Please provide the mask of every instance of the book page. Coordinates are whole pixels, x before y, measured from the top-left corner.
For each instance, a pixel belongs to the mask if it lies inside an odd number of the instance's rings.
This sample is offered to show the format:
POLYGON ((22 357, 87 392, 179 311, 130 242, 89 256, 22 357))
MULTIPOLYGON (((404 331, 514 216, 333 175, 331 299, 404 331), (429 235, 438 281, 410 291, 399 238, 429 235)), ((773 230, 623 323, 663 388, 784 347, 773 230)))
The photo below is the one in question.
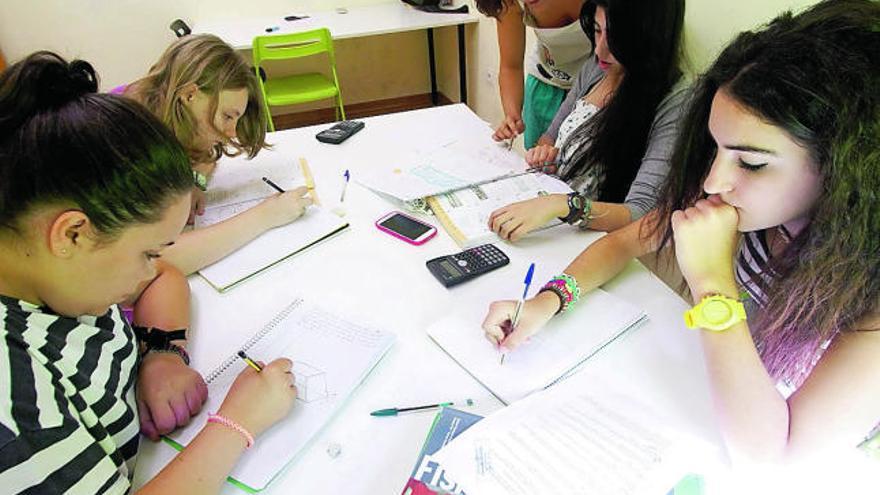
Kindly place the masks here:
POLYGON ((482 314, 455 314, 433 324, 427 331, 428 335, 460 365, 501 400, 510 403, 538 390, 548 387, 614 339, 646 318, 644 312, 625 301, 600 289, 583 295, 576 311, 553 318, 546 327, 506 356, 503 366, 500 362, 501 353, 485 337, 481 328, 482 314))
MULTIPOLYGON (((489 229, 488 222, 489 218, 494 211, 512 203, 557 193, 564 194, 571 192, 570 186, 553 176, 535 173, 516 176, 436 196, 429 200, 429 204, 438 218, 449 233, 463 249, 486 243, 498 242, 499 238, 489 229)), ((563 225, 558 219, 553 219, 541 229, 563 225)))
POLYGON ((525 160, 515 152, 508 150, 502 145, 481 141, 477 143, 469 139, 461 138, 433 149, 413 151, 389 157, 388 165, 361 171, 356 178, 358 182, 369 188, 407 201, 434 195, 511 175, 527 172, 525 160))
MULTIPOLYGON (((280 357, 287 357, 294 361, 293 371, 299 395, 290 415, 260 436, 254 447, 244 454, 230 475, 252 487, 263 487, 289 462, 296 456, 331 418, 392 345, 395 338, 393 334, 377 329, 356 324, 333 314, 318 306, 299 301, 294 303, 286 317, 258 331, 257 337, 245 350, 252 359, 268 362, 280 357)), ((169 437, 183 445, 187 445, 204 426, 208 412, 216 412, 238 374, 247 366, 245 362, 233 354, 214 371, 207 374, 209 397, 200 414, 185 427, 169 437)))
POLYGON ((643 403, 596 386, 586 391, 581 383, 570 386, 564 384, 534 395, 484 419, 444 447, 434 457, 468 492, 484 495, 557 495, 561 493, 576 495, 608 494, 623 495, 662 494, 669 490, 704 458, 711 448, 704 442, 675 430, 643 403))
POLYGON ((222 161, 218 164, 215 174, 211 177, 206 194, 206 202, 209 208, 246 202, 250 202, 277 194, 276 190, 261 180, 265 176, 286 191, 306 184, 300 172, 297 162, 294 158, 286 158, 277 153, 263 153, 257 160, 242 160, 222 161))

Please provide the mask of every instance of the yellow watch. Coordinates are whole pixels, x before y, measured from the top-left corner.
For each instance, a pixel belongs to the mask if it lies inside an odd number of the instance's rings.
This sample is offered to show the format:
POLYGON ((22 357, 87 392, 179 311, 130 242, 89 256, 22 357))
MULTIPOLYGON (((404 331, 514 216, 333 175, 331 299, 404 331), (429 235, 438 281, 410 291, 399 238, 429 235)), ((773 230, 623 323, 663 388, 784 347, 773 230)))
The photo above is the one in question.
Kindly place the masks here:
POLYGON ((722 295, 710 295, 703 298, 701 302, 684 313, 685 324, 689 328, 701 328, 713 331, 724 331, 739 322, 746 320, 746 314, 744 306, 741 301, 722 295))

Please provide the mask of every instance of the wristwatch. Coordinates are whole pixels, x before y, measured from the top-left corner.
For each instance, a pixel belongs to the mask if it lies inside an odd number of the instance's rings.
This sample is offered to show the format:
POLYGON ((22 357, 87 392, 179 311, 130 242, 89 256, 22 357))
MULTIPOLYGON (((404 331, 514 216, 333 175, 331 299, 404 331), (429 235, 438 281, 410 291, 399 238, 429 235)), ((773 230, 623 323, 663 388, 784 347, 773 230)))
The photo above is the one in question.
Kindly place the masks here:
POLYGON ((685 323, 688 328, 701 328, 713 331, 723 331, 728 329, 738 322, 746 320, 746 314, 744 306, 741 301, 722 295, 710 295, 703 298, 701 302, 685 312, 684 317, 685 323))
POLYGON ((202 191, 207 191, 207 177, 203 174, 196 170, 192 170, 194 185, 202 191))
POLYGON ((172 343, 172 341, 179 340, 186 340, 186 329, 171 330, 167 330, 150 327, 132 326, 138 342, 144 345, 142 356, 150 352, 162 352, 178 354, 187 366, 190 364, 190 359, 188 354, 184 348, 172 343))

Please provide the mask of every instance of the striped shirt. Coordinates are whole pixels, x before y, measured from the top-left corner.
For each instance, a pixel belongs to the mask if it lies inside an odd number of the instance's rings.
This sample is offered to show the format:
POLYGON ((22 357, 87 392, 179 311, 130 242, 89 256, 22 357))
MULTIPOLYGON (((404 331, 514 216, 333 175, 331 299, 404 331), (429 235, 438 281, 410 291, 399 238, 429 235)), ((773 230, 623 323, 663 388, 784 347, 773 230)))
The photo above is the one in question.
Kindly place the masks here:
POLYGON ((118 494, 128 491, 138 448, 139 428, 134 387, 138 359, 134 335, 118 307, 113 307, 104 316, 62 317, 45 308, 4 296, 0 298, 0 403, 0 492, 13 493, 118 494))

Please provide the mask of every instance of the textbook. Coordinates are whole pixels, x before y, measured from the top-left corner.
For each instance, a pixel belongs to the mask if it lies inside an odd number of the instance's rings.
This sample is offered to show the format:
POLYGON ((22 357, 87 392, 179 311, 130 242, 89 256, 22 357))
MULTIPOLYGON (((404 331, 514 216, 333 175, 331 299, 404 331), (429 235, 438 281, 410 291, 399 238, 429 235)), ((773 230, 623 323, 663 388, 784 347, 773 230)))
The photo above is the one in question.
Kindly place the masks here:
MULTIPOLYGON (((288 224, 267 231, 227 256, 200 270, 199 274, 218 291, 223 292, 251 277, 345 230, 350 225, 337 216, 313 205, 299 218, 288 224)), ((203 228, 225 220, 256 206, 266 198, 278 193, 262 181, 260 177, 268 177, 282 188, 286 190, 305 184, 292 160, 283 160, 276 154, 263 159, 260 163, 228 163, 218 167, 206 195, 207 204, 204 214, 196 217, 195 228, 203 228)))
MULTIPOLYGON (((567 194, 573 191, 566 183, 553 176, 539 173, 529 173, 506 177, 490 182, 426 198, 427 203, 447 232, 462 249, 500 241, 499 237, 488 228, 489 217, 497 209, 512 203, 556 193, 567 194)), ((552 219, 543 229, 563 224, 559 219, 552 219)))
POLYGON ((180 451, 194 438, 206 423, 207 414, 218 410, 236 377, 248 365, 236 354, 240 350, 247 352, 252 358, 268 362, 280 357, 288 357, 294 362, 293 371, 298 392, 296 403, 288 416, 262 434, 251 449, 244 453, 228 478, 229 482, 250 493, 262 491, 286 465, 293 462, 343 406, 350 396, 392 346, 395 339, 393 334, 382 330, 357 324, 321 307, 297 298, 274 317, 216 367, 204 375, 209 394, 200 414, 192 419, 188 425, 166 437, 165 441, 180 451))
POLYGON ((501 145, 489 142, 481 136, 458 137, 433 148, 407 152, 399 156, 389 156, 387 164, 358 172, 356 180, 369 189, 392 196, 403 201, 410 201, 441 194, 475 185, 485 184, 505 178, 531 173, 523 157, 501 145))
POLYGON ((457 436, 482 419, 482 416, 469 413, 445 406, 435 417, 412 473, 400 495, 436 495, 443 494, 466 495, 464 491, 451 479, 447 475, 443 467, 431 456, 457 436))
POLYGON ((452 314, 432 324, 427 330, 429 337, 454 360, 501 401, 508 404, 565 379, 587 360, 617 338, 647 320, 647 315, 637 307, 601 289, 582 294, 576 310, 555 317, 540 331, 507 355, 502 365, 500 361, 500 353, 484 336, 480 323, 485 316, 486 305, 475 312, 452 314))
POLYGON ((611 494, 618 495, 699 494, 702 490, 701 480, 688 473, 705 471, 718 449, 705 440, 690 433, 685 424, 659 414, 651 404, 620 392, 610 383, 571 381, 530 396, 488 416, 454 439, 433 455, 433 459, 445 468, 444 472, 458 483, 458 488, 472 494, 495 495, 611 494))

